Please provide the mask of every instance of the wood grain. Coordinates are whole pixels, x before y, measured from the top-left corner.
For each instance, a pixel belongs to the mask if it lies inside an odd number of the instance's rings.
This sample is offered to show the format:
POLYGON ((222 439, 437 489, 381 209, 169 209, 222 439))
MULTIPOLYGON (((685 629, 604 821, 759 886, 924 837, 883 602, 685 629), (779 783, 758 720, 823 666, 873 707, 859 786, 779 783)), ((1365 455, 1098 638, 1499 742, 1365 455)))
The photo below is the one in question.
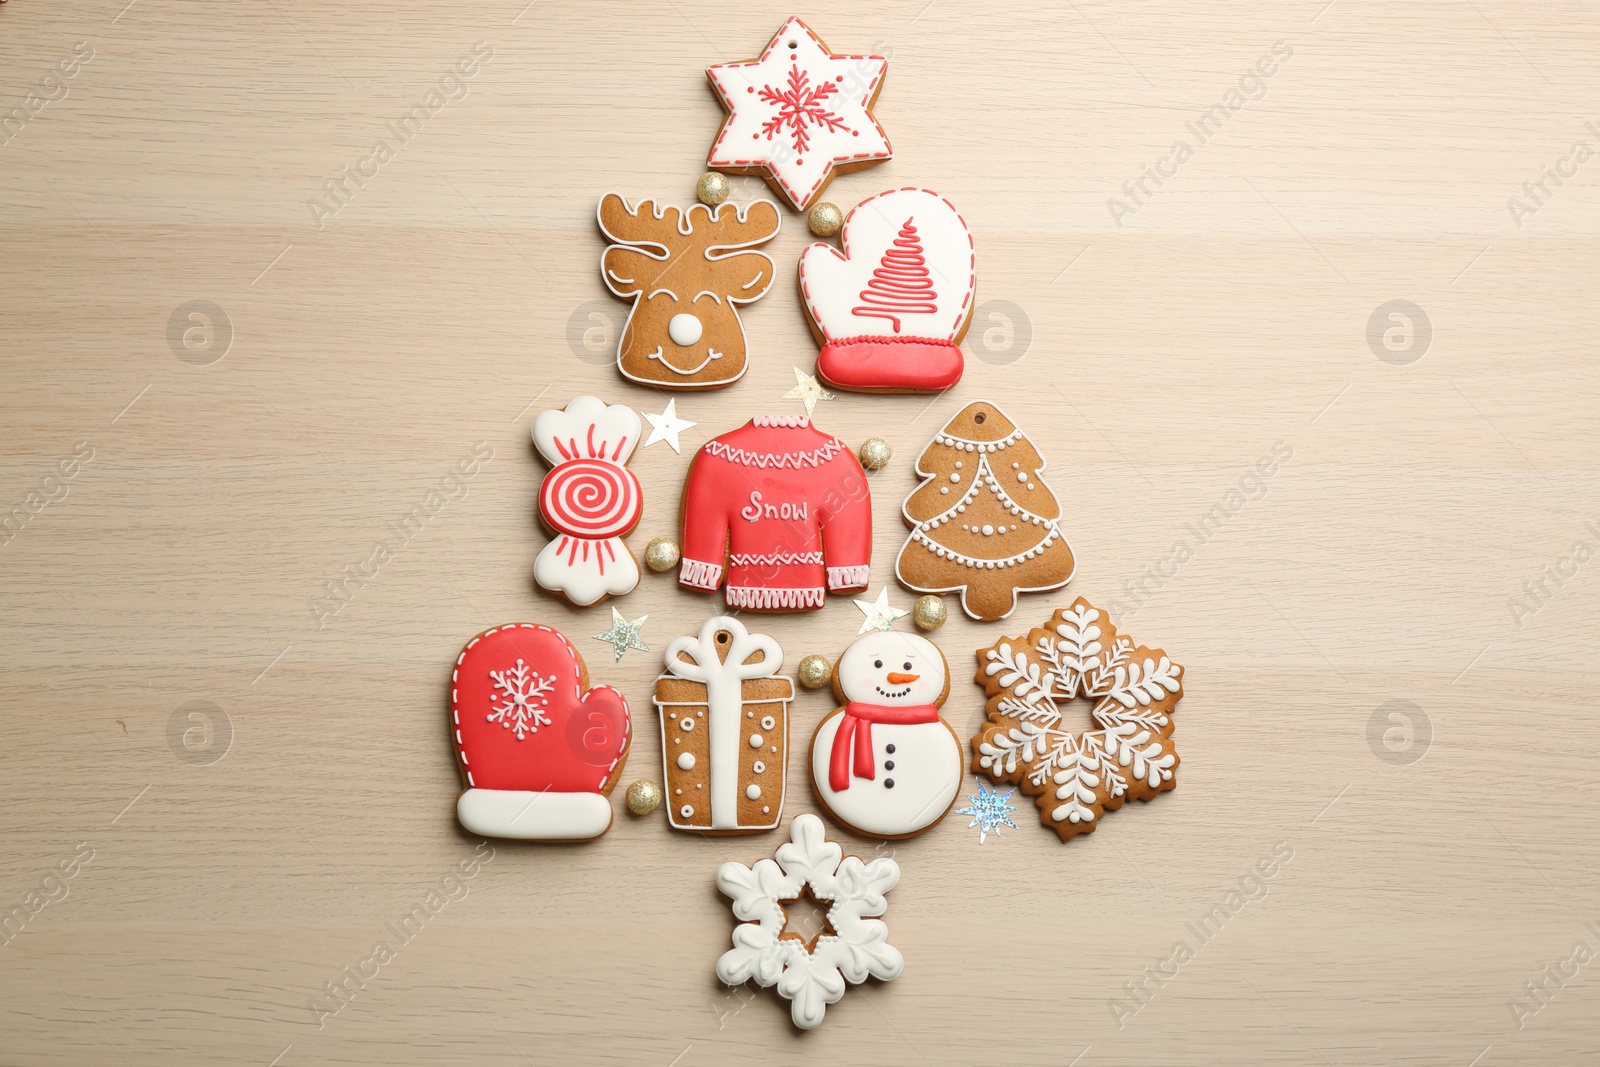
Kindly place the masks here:
MULTIPOLYGON (((955 815, 918 841, 846 846, 902 864, 887 919, 908 964, 900 981, 851 990, 816 1033, 797 1034, 776 996, 714 981, 733 918, 711 882, 716 863, 769 856, 780 835, 704 841, 625 814, 591 847, 479 847, 451 818, 458 783, 443 724, 449 667, 465 638, 497 622, 544 621, 565 630, 649 725, 654 656, 604 662, 605 607, 580 612, 535 591, 533 412, 585 391, 660 412, 666 397, 621 381, 605 355, 624 307, 602 289, 594 206, 605 191, 688 200, 721 114, 702 68, 754 54, 789 11, 683 0, 656 5, 461 4, 17 0, 0 8, 0 117, 26 109, 0 136, 0 515, 38 506, 2 538, 0 911, 55 897, 0 945, 0 1064, 708 1064, 747 1058, 799 1063, 1583 1064, 1600 1054, 1600 969, 1567 960, 1600 949, 1599 730, 1584 680, 1600 618, 1596 167, 1572 146, 1600 149, 1600 10, 1561 2, 818 3, 800 12, 833 47, 893 52, 878 112, 897 149, 893 162, 839 178, 826 197, 843 207, 899 183, 935 187, 967 214, 981 260, 966 379, 941 399, 845 396, 819 405, 817 423, 850 442, 884 435, 897 459, 875 476, 875 584, 890 579, 915 455, 950 414, 980 396, 1002 404, 1044 453, 1079 567, 1072 585, 989 627, 956 617, 936 636, 953 662, 1084 594, 1188 668, 1176 729, 1181 787, 1064 846, 1030 816, 986 845, 955 815), (326 191, 482 41, 494 55, 337 210, 326 191), (316 600, 382 539, 396 551, 334 611, 316 600), (191 300, 221 308, 232 339, 189 321, 191 300), (493 456, 460 486, 446 477, 477 446, 493 456), (310 1005, 345 980, 347 1004, 323 1017, 310 1005), (1188 130, 1240 91, 1202 143, 1188 130), (1380 307, 1413 303, 1411 336, 1380 307), (1269 478, 1251 473, 1276 447, 1290 453, 1269 478)), ((791 287, 745 309, 752 369, 734 388, 680 399, 686 454, 649 447, 633 463, 649 496, 632 548, 673 527, 689 450, 758 412, 800 410, 780 397, 817 351, 791 287)), ((658 649, 721 604, 650 575, 621 605, 658 649)), ((817 613, 762 621, 788 653, 838 655, 860 620, 846 598, 817 613)), ((982 693, 958 677, 945 714, 964 737, 981 721, 982 693)), ((626 779, 661 775, 658 731, 639 728, 626 779)), ((795 746, 834 705, 827 692, 796 696, 795 746)), ((788 210, 771 255, 788 270, 809 236, 788 210)), ((815 808, 792 759, 789 814, 815 808)))

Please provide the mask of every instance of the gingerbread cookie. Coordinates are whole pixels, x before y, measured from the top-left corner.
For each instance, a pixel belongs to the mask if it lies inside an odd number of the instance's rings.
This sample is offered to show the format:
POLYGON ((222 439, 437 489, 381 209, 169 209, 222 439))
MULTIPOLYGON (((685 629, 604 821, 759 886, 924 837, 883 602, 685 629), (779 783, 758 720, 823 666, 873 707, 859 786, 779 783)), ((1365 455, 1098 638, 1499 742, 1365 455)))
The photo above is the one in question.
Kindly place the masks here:
POLYGON ((709 166, 729 172, 762 176, 798 210, 804 210, 835 175, 891 159, 893 151, 883 130, 871 113, 886 74, 887 58, 877 55, 835 55, 799 18, 789 18, 756 60, 709 66, 706 73, 727 115, 708 156, 709 166))
POLYGON ((949 694, 948 666, 941 651, 923 636, 890 630, 877 630, 855 640, 842 655, 834 672, 834 692, 846 704, 823 719, 813 735, 810 754, 812 780, 819 802, 835 821, 863 835, 893 839, 917 836, 942 819, 955 801, 963 778, 963 759, 958 737, 937 711, 949 694))
POLYGON ((1035 800, 1043 824, 1055 830, 1063 841, 1096 829, 1103 811, 1119 809, 1129 798, 1147 800, 1174 787, 1179 759, 1174 749, 1172 713, 1182 696, 1182 669, 1163 650, 1147 648, 1120 634, 1106 616, 1081 597, 1023 637, 1006 637, 978 652, 977 682, 985 689, 987 721, 972 741, 972 770, 999 782, 1014 783, 1035 800), (1080 699, 1090 703, 1094 730, 1074 730, 1078 711, 1071 706, 1080 699))
POLYGON ((726 576, 725 600, 729 607, 763 610, 803 610, 823 607, 827 593, 857 590, 867 585, 871 545, 871 499, 865 475, 852 450, 841 441, 812 427, 808 418, 796 417, 760 417, 705 444, 691 465, 683 496, 682 586, 713 592, 726 576))
POLYGON ((630 741, 629 709, 623 694, 610 686, 589 687, 588 671, 579 653, 562 634, 546 626, 518 622, 488 630, 469 640, 456 662, 451 685, 451 730, 466 788, 457 801, 458 819, 470 832, 487 836, 544 841, 580 841, 604 835, 613 820, 608 795, 621 774, 630 741))
POLYGON ((676 828, 714 834, 752 833, 774 829, 780 823, 785 794, 788 733, 788 705, 794 694, 793 680, 779 676, 784 654, 774 639, 762 634, 750 634, 737 618, 716 616, 705 623, 697 636, 678 637, 666 648, 665 671, 655 684, 655 704, 660 711, 669 823, 676 828))
POLYGON ((801 1029, 813 1029, 823 1021, 827 1006, 840 1001, 849 983, 859 985, 871 976, 887 982, 901 975, 904 961, 900 951, 889 944, 887 925, 878 919, 887 909, 886 895, 899 881, 900 869, 892 858, 878 858, 864 864, 857 856, 843 857, 840 845, 826 840, 822 821, 812 814, 798 815, 791 825, 791 841, 778 847, 775 860, 762 858, 752 868, 731 860, 717 869, 716 886, 732 900, 732 913, 743 922, 732 931, 733 946, 717 960, 716 975, 724 984, 737 985, 753 979, 761 987, 774 987, 791 1002, 791 1019, 801 1029), (808 941, 789 929, 785 904, 799 901, 804 894, 827 906, 825 931, 808 941))
POLYGON ((886 393, 939 392, 958 383, 965 367, 959 345, 970 323, 975 291, 975 252, 972 236, 962 216, 944 197, 927 189, 903 188, 875 195, 857 205, 844 220, 841 251, 820 242, 805 248, 798 265, 799 286, 815 334, 822 345, 817 364, 818 374, 830 385, 847 391, 886 393))
POLYGON ((577 606, 587 606, 611 596, 624 594, 636 587, 640 574, 637 562, 621 538, 635 527, 642 512, 642 489, 636 476, 625 466, 639 442, 642 429, 638 414, 624 405, 610 405, 591 395, 574 398, 563 410, 544 410, 534 419, 531 434, 539 453, 553 466, 541 485, 538 508, 542 520, 556 535, 535 560, 534 577, 539 587, 561 594, 577 606))
POLYGON ((695 390, 723 387, 741 378, 747 367, 746 341, 737 306, 754 302, 767 291, 775 274, 771 258, 754 248, 769 242, 782 225, 776 204, 760 199, 742 207, 728 202, 713 208, 698 203, 685 210, 646 199, 631 207, 615 192, 602 198, 597 212, 601 230, 612 243, 602 255, 602 276, 611 293, 634 301, 618 345, 618 368, 631 381, 668 389, 695 390))
POLYGON ((918 458, 916 471, 925 481, 906 498, 902 512, 912 531, 897 557, 896 575, 907 588, 922 593, 961 592, 962 609, 975 620, 990 621, 1005 618, 1015 609, 1017 593, 1057 589, 1070 581, 1076 565, 1072 551, 1058 524, 1061 507, 1041 475, 1046 463, 1030 441, 997 406, 987 401, 976 401, 952 418, 918 458))

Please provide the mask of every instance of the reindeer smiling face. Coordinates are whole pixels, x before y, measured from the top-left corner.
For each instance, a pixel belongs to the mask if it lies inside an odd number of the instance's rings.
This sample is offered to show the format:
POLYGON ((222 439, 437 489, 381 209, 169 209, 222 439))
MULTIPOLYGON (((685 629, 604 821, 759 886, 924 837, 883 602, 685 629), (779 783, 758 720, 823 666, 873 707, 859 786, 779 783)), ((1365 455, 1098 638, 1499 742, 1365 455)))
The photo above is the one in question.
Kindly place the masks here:
POLYGON ((614 295, 635 301, 619 341, 618 367, 631 380, 670 389, 709 389, 729 385, 742 376, 747 366, 746 344, 736 305, 751 303, 766 292, 774 277, 774 264, 765 253, 750 250, 771 240, 781 227, 777 205, 760 199, 742 208, 728 202, 712 209, 698 203, 685 210, 644 200, 632 208, 615 193, 604 196, 598 208, 599 226, 613 243, 602 255, 602 277, 614 295))

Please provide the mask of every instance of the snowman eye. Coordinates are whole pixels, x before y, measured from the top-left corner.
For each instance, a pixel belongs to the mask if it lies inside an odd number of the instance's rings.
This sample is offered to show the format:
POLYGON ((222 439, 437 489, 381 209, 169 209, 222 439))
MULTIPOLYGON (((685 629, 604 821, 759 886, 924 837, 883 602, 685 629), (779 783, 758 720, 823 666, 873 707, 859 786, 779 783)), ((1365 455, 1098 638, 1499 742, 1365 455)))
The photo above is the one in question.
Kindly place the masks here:
POLYGON ((904 664, 903 670, 909 673, 912 669, 912 665, 909 661, 904 664))
POLYGON ((880 669, 883 667, 883 663, 881 659, 875 661, 874 665, 875 669, 880 669))

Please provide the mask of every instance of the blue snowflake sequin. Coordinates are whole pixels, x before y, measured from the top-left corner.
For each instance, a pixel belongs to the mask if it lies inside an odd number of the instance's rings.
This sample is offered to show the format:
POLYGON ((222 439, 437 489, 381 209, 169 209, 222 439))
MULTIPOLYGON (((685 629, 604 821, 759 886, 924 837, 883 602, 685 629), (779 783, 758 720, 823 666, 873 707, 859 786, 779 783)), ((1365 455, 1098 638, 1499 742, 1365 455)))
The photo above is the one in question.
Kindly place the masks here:
POLYGON ((1009 816, 1016 808, 1007 802, 1014 792, 1001 793, 988 791, 981 782, 978 795, 966 794, 971 803, 967 807, 956 809, 956 814, 974 816, 968 827, 980 827, 980 844, 984 843, 989 832, 993 832, 999 837, 1001 824, 1014 829, 1019 828, 1009 816))

